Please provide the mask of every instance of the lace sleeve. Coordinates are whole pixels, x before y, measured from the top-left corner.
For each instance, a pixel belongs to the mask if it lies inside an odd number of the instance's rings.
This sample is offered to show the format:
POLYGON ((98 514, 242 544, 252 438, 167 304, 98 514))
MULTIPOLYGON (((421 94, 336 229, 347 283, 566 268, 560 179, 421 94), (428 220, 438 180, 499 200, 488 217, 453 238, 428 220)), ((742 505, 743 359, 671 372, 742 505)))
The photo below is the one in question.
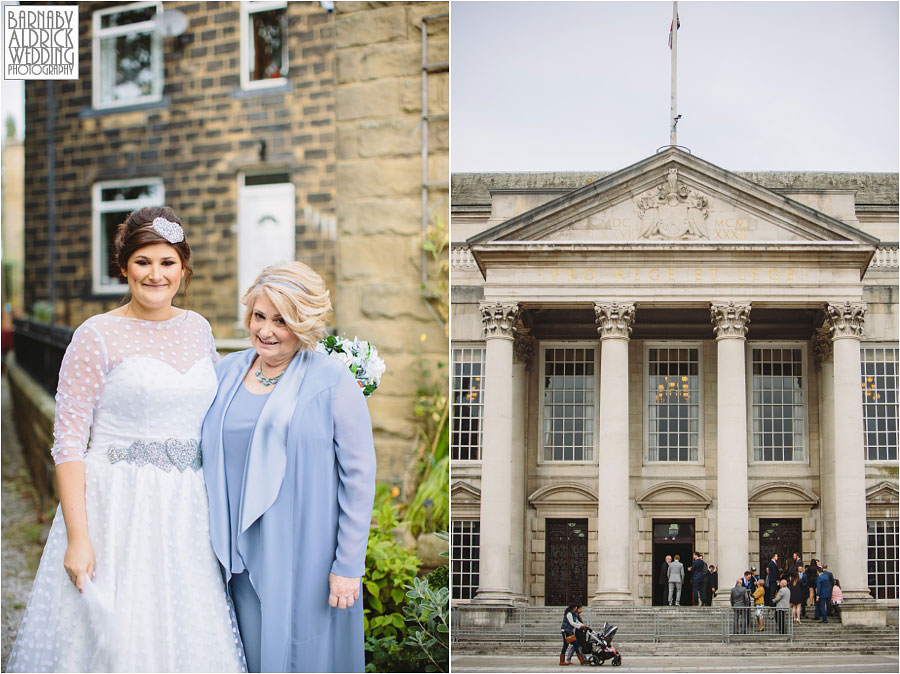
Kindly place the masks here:
POLYGON ((54 442, 51 452, 56 464, 77 460, 83 461, 87 446, 94 412, 108 369, 105 348, 98 331, 91 325, 83 324, 75 332, 62 361, 57 392, 54 428, 54 442))
POLYGON ((215 343, 215 339, 213 334, 211 328, 207 322, 207 332, 208 350, 209 356, 211 360, 214 365, 218 363, 221 359, 221 357, 218 353, 216 349, 215 343))

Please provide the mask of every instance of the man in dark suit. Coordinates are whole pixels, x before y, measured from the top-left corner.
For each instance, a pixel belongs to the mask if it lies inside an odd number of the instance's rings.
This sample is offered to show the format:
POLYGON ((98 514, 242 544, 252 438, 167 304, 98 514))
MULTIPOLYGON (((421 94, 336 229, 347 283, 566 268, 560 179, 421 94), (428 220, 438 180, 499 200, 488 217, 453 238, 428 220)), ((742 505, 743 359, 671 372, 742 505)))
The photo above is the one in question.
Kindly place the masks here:
POLYGON ((773 599, 778 586, 779 576, 778 560, 779 558, 778 553, 774 553, 767 566, 767 571, 765 579, 766 601, 766 605, 773 605, 773 599))
POLYGON ((662 587, 661 596, 661 602, 664 606, 666 603, 666 592, 668 585, 668 571, 669 565, 672 561, 672 557, 670 555, 666 555, 664 560, 660 568, 660 572, 658 582, 662 587))
POLYGON ((693 554, 693 560, 692 565, 688 570, 691 574, 692 579, 693 597, 693 603, 696 605, 704 605, 704 601, 706 594, 706 574, 707 570, 706 563, 704 562, 700 553, 695 551, 693 554))
POLYGON ((718 574, 716 566, 712 564, 709 565, 707 596, 706 604, 711 606, 715 597, 718 587, 718 574))
MULTIPOLYGON (((832 573, 828 570, 828 566, 825 562, 822 565, 822 570, 821 574, 826 576, 828 579, 830 588, 833 589, 834 585, 834 577, 832 573)), ((831 597, 830 595, 826 598, 827 614, 833 616, 834 614, 831 597)))

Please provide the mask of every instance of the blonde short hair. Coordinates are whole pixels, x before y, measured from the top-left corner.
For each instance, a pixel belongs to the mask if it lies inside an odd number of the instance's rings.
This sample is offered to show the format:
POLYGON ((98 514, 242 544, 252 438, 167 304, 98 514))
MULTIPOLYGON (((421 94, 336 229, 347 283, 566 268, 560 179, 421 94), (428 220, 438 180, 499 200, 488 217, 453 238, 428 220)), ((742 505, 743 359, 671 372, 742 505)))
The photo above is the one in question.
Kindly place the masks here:
POLYGON ((278 311, 288 327, 299 340, 301 349, 314 350, 318 342, 326 333, 326 323, 331 313, 332 307, 328 290, 321 276, 308 266, 300 262, 292 261, 266 267, 257 277, 253 284, 241 297, 241 301, 246 307, 244 326, 249 329, 252 312, 257 299, 263 294, 269 299, 278 311))

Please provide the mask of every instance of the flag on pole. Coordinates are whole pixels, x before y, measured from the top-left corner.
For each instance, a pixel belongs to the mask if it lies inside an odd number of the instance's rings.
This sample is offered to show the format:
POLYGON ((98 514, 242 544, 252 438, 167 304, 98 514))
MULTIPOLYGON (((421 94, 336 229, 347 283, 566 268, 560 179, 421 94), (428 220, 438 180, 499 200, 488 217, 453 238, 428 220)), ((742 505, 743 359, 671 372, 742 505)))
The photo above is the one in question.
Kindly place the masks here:
MULTIPOLYGON (((673 33, 672 24, 670 24, 670 30, 668 40, 668 45, 670 49, 672 49, 673 33)), ((680 16, 679 18, 676 12, 675 28, 676 30, 680 28, 680 16)))

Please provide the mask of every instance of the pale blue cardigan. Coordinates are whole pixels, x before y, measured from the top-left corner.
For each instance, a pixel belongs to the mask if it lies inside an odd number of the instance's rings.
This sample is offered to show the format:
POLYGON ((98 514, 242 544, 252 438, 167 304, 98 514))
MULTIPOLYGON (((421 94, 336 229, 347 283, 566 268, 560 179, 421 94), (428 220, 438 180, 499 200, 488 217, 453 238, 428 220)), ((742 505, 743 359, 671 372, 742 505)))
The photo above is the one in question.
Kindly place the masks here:
MULTIPOLYGON (((347 366, 334 357, 302 350, 293 359, 264 406, 251 437, 239 507, 240 533, 236 544, 260 601, 262 614, 261 667, 263 672, 351 672, 364 670, 362 598, 347 610, 328 606, 328 572, 347 577, 364 576, 366 550, 375 486, 375 458, 370 419, 365 399, 347 366)), ((220 388, 203 424, 202 439, 203 468, 208 492, 211 541, 227 582, 230 578, 232 549, 223 456, 222 429, 226 410, 257 354, 251 349, 226 356, 216 367, 220 388)))

